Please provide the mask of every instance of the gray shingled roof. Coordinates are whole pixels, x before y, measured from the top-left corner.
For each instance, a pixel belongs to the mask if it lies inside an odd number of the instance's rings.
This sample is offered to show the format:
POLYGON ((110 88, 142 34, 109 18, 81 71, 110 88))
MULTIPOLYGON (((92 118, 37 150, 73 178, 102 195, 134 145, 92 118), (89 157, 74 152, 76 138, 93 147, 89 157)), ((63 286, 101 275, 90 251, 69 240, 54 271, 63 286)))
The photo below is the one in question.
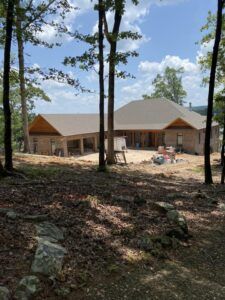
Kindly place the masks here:
MULTIPOLYGON (((189 110, 171 101, 163 99, 152 99, 150 100, 141 100, 133 101, 120 108, 115 113, 115 130, 129 130, 127 129, 136 130, 140 129, 153 130, 163 130, 174 121, 179 118, 183 120, 196 129, 200 129, 205 128, 205 117, 195 112, 189 110)), ((57 130, 61 135, 66 136, 83 134, 88 133, 94 133, 99 131, 99 114, 42 114, 41 116, 57 130)), ((107 122, 105 122, 106 129, 107 131, 107 122)))
POLYGON ((99 131, 99 115, 97 114, 41 114, 42 117, 59 132, 62 136, 79 135, 79 134, 94 133, 99 131))
POLYGON ((189 124, 196 129, 200 129, 205 127, 205 118, 196 112, 190 111, 186 108, 179 105, 171 101, 164 99, 149 99, 145 100, 141 100, 133 101, 122 107, 116 111, 115 116, 115 120, 118 127, 117 129, 138 129, 161 130, 167 127, 171 123, 177 119, 180 118, 189 124))

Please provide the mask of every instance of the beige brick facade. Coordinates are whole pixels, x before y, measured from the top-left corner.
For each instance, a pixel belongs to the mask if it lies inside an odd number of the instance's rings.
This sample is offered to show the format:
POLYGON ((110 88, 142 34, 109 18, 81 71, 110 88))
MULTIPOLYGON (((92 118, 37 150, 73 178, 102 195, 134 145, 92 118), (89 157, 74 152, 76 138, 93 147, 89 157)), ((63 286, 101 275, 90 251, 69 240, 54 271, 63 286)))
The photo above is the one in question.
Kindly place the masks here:
POLYGON ((48 135, 36 134, 30 135, 30 141, 31 149, 32 153, 43 155, 49 155, 70 156, 76 154, 84 154, 84 152, 92 150, 93 151, 97 151, 98 147, 98 134, 96 133, 94 134, 88 134, 65 137, 54 135, 48 135))
MULTIPOLYGON (((127 147, 136 147, 137 145, 141 148, 150 147, 156 148, 164 144, 166 147, 172 146, 185 151, 185 152, 202 155, 204 154, 204 147, 205 131, 204 129, 198 130, 187 128, 171 128, 160 132, 134 131, 117 131, 115 135, 125 135, 127 138, 127 147), (182 143, 180 146, 178 142, 182 143)), ((65 137, 54 135, 37 135, 39 134, 30 135, 30 140, 32 152, 43 155, 50 155, 69 156, 77 154, 84 154, 84 152, 92 150, 97 152, 98 146, 98 133, 93 134, 88 134, 65 137)), ((216 153, 219 149, 219 126, 212 127, 211 142, 211 151, 216 153)))

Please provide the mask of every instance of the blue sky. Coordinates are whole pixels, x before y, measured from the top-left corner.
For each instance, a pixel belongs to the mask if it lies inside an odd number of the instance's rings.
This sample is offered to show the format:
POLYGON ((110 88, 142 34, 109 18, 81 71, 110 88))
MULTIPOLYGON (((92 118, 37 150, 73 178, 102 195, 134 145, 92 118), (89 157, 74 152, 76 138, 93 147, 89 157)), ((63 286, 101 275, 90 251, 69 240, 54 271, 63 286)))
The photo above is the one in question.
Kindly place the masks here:
MULTIPOLYGON (((125 14, 122 25, 122 29, 138 31, 143 36, 142 40, 136 42, 128 41, 119 45, 119 48, 124 50, 133 49, 139 51, 139 57, 130 59, 128 65, 123 68, 134 75, 137 79, 128 79, 124 80, 120 79, 116 81, 116 108, 132 100, 141 99, 142 94, 148 94, 152 92, 152 87, 151 83, 157 73, 162 73, 167 66, 178 67, 183 67, 185 71, 183 78, 183 84, 188 94, 186 101, 196 105, 206 104, 207 94, 207 88, 201 88, 202 74, 198 64, 198 59, 208 48, 201 47, 195 43, 200 40, 201 36, 200 28, 205 22, 209 10, 216 11, 217 0, 161 0, 140 0, 140 4, 136 7, 128 0, 125 14)), ((64 68, 61 63, 64 57, 68 55, 76 55, 81 53, 83 46, 63 36, 62 41, 64 46, 53 49, 46 49, 42 47, 36 47, 26 46, 26 64, 30 66, 36 64, 43 68, 48 67, 55 67, 64 69, 80 79, 84 86, 91 89, 96 92, 89 94, 83 94, 75 95, 76 91, 65 85, 51 81, 42 83, 43 88, 52 100, 50 104, 42 101, 36 101, 36 113, 71 113, 98 112, 98 79, 96 74, 93 70, 87 73, 74 69, 68 68, 64 68)), ((77 29, 84 33, 92 32, 96 27, 97 17, 97 13, 92 10, 93 4, 90 0, 76 0, 71 1, 81 9, 67 17, 67 24, 70 28, 77 29)), ((55 41, 54 32, 45 27, 41 37, 47 41, 55 41)), ((109 13, 108 17, 110 21, 112 16, 109 13)))

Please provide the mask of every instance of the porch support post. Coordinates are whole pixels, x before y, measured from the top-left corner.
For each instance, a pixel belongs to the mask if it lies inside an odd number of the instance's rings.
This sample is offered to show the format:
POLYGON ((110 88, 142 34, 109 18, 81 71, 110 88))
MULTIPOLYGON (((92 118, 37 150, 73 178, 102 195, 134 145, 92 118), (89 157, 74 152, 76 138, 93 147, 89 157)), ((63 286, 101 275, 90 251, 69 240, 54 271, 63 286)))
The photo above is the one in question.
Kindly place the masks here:
POLYGON ((159 134, 155 133, 155 147, 157 147, 157 141, 158 135, 159 134))
POLYGON ((68 151, 67 139, 65 138, 63 138, 63 149, 64 157, 68 157, 69 156, 68 151))
POLYGON ((144 132, 141 132, 141 147, 144 148, 144 132))
POLYGON ((136 132, 132 131, 132 146, 134 149, 135 145, 135 133, 136 132))
POLYGON ((93 151, 95 152, 99 151, 98 150, 97 137, 98 136, 94 136, 93 139, 93 151))
POLYGON ((83 138, 81 138, 80 141, 79 145, 80 143, 80 154, 83 155, 84 153, 84 145, 83 138))

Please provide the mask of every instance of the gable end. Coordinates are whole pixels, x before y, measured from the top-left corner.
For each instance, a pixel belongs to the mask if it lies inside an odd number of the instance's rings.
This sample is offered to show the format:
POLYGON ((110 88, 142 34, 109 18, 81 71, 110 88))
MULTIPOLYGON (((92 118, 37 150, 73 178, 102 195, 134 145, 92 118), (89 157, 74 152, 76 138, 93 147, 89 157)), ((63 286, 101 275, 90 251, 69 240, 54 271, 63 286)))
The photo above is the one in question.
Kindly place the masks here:
POLYGON ((55 128, 40 115, 38 115, 30 125, 29 128, 29 134, 32 135, 61 135, 55 128))
POLYGON ((195 129, 194 127, 187 122, 180 118, 177 119, 168 124, 164 129, 195 129))

